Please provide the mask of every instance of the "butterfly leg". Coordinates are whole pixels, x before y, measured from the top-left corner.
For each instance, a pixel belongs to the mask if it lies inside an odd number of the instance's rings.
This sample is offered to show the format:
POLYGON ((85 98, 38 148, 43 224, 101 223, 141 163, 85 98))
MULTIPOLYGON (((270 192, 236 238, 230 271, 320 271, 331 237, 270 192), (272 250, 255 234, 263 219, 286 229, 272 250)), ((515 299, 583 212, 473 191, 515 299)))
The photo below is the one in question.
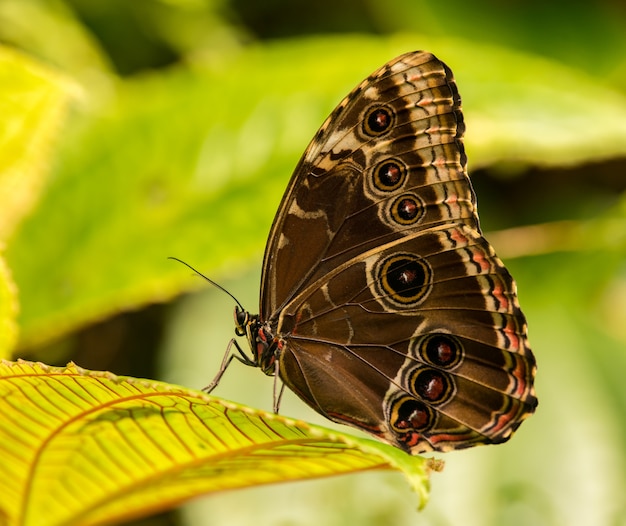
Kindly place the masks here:
POLYGON ((207 393, 211 393, 219 383, 226 370, 234 358, 246 365, 253 366, 257 365, 244 353, 237 341, 233 338, 229 343, 217 373, 211 382, 201 390, 207 393), (230 350, 234 346, 241 356, 239 356, 230 350))
POLYGON ((275 369, 273 391, 273 412, 278 415, 281 400, 282 398, 285 386, 284 382, 282 382, 279 376, 279 361, 276 359, 274 369, 275 369), (280 382, 280 388, 278 386, 280 382))

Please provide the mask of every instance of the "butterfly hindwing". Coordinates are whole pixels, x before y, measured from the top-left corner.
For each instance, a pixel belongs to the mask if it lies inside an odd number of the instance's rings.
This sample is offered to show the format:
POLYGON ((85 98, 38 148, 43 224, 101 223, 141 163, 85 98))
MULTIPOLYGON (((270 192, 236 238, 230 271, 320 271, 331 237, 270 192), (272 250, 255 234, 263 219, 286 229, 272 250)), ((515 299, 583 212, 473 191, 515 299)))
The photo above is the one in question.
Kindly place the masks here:
POLYGON ((360 255, 331 272, 322 280, 305 290, 282 310, 278 332, 285 335, 285 345, 280 358, 284 381, 312 406, 332 419, 364 428, 392 443, 415 451, 442 450, 501 440, 510 435, 536 403, 532 388, 533 361, 526 337, 526 325, 515 296, 513 280, 484 238, 465 224, 452 227, 442 226, 399 239, 360 255), (416 404, 424 406, 416 425, 395 425, 405 408, 416 404))

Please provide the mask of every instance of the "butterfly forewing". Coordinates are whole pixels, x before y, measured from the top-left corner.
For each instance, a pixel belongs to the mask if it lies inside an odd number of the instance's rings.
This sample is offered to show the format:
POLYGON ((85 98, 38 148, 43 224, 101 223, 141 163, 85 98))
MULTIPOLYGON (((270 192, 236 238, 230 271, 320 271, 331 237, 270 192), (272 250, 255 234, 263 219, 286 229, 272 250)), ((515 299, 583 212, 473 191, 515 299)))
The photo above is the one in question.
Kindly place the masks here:
POLYGON ((259 324, 251 342, 266 372, 276 357, 281 379, 314 409, 331 419, 358 427, 410 452, 451 449, 505 441, 537 404, 533 386, 535 363, 527 341, 525 319, 519 307, 513 279, 480 232, 475 198, 467 173, 462 137, 464 128, 458 92, 450 69, 428 52, 415 52, 400 56, 373 73, 339 104, 317 133, 294 172, 271 230, 264 260, 259 324))
POLYGON ((400 57, 379 69, 359 85, 332 113, 306 151, 291 179, 272 228, 266 250, 262 284, 261 314, 269 318, 304 287, 354 255, 421 228, 452 221, 464 222, 478 229, 474 195, 465 172, 465 156, 461 140, 464 127, 457 88, 448 68, 429 53, 411 53, 400 57), (378 111, 384 116, 376 130, 366 122, 373 120, 378 111))

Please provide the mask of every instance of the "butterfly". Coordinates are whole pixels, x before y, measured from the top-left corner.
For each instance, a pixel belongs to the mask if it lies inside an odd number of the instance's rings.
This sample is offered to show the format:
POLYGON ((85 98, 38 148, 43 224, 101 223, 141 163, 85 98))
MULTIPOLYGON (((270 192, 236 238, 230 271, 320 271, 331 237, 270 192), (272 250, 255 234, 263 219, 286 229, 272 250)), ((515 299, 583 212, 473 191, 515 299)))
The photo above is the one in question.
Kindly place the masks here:
MULTIPOLYGON (((212 391, 233 357, 278 378, 312 408, 332 421, 354 426, 412 454, 505 442, 537 405, 533 382, 537 366, 527 340, 527 324, 519 305, 514 281, 481 232, 474 193, 466 171, 466 158, 462 138, 465 129, 459 93, 450 68, 430 53, 419 51, 398 56, 367 77, 335 109, 320 128, 295 169, 270 230, 263 263, 259 315, 250 314, 239 305, 235 308, 236 334, 247 338, 252 354, 227 352, 217 377, 205 390, 212 391)), ((280 397, 275 391, 275 411, 280 397)))

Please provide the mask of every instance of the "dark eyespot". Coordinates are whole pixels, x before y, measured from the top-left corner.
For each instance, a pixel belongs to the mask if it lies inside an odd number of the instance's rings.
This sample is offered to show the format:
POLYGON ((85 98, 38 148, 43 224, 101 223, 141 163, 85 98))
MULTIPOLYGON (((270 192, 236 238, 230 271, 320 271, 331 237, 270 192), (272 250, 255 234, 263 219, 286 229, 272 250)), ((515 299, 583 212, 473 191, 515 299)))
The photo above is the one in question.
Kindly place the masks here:
POLYGON ((374 185, 379 191, 388 192, 395 190, 401 187, 406 178, 406 169, 403 163, 394 159, 386 160, 375 167, 373 171, 374 185))
POLYGON ((442 333, 437 333, 426 336, 416 345, 418 346, 417 353, 428 363, 434 366, 447 369, 452 369, 460 363, 463 357, 463 348, 460 342, 456 338, 451 335, 442 333))
POLYGON ((433 424, 434 415, 431 409, 425 404, 417 400, 406 397, 397 401, 392 409, 392 417, 391 424, 396 430, 401 432, 412 431, 425 431, 431 428, 433 424))
POLYGON ((405 305, 414 304, 422 300, 431 289, 432 274, 429 266, 423 259, 411 254, 397 254, 387 259, 380 265, 379 278, 384 292, 392 299, 405 305))
POLYGON ((423 216, 425 210, 422 201, 415 195, 411 194, 407 194, 401 196, 394 200, 391 206, 391 216, 395 222, 401 225, 411 225, 417 223, 423 216))
POLYGON ((421 398, 431 403, 441 403, 449 400, 454 392, 454 384, 451 378, 445 373, 429 368, 423 368, 418 370, 412 377, 411 384, 415 394, 421 398))
POLYGON ((378 105, 370 108, 366 111, 363 122, 363 131, 366 136, 373 137, 378 137, 386 133, 393 127, 395 120, 395 113, 388 106, 378 105))

